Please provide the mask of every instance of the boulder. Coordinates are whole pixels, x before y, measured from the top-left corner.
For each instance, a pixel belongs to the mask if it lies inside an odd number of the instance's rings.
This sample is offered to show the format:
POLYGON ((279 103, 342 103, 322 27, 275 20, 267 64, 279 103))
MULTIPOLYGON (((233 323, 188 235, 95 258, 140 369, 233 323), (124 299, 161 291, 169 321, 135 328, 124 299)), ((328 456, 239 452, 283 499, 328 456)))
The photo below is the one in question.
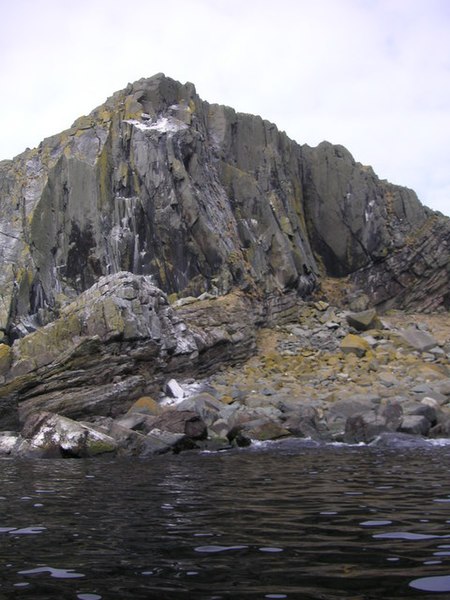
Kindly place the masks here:
POLYGON ((346 354, 352 353, 361 358, 370 350, 370 344, 363 338, 357 335, 351 334, 347 334, 342 341, 340 346, 343 353, 346 354))
POLYGON ((236 440, 238 445, 248 445, 241 442, 244 440, 268 441, 290 436, 292 435, 290 431, 270 419, 262 417, 254 420, 243 423, 234 427, 228 432, 227 436, 230 441, 236 440))
POLYGON ((24 443, 25 443, 21 435, 18 432, 4 431, 0 433, 0 457, 5 456, 11 456, 20 455, 20 449, 23 448, 24 443))
POLYGON ((201 440, 207 438, 207 428, 205 423, 195 411, 170 409, 154 419, 153 428, 174 433, 180 433, 194 440, 201 440))
POLYGON ((161 405, 150 396, 142 396, 136 400, 129 409, 127 413, 138 413, 150 415, 157 415, 161 414, 162 410, 161 405))
POLYGON ((434 386, 436 389, 436 391, 445 396, 450 397, 450 378, 446 378, 436 383, 434 386))
POLYGON ((438 345, 437 341, 432 335, 427 332, 422 330, 415 327, 410 327, 400 330, 399 333, 401 339, 414 349, 420 352, 426 352, 438 345))
MULTIPOLYGON (((122 416, 116 418, 114 422, 123 427, 143 433, 147 433, 153 428, 155 420, 158 415, 151 415, 144 413, 138 412, 129 412, 122 416)), ((103 417, 102 419, 112 420, 113 419, 103 417)), ((158 413, 162 415, 162 412, 158 413)))
POLYGON ((377 313, 375 309, 370 309, 359 312, 348 313, 346 316, 347 321, 349 325, 359 331, 365 331, 370 329, 374 329, 381 328, 381 322, 378 317, 377 313))
POLYGON ((381 410, 381 415, 383 418, 387 427, 391 431, 397 431, 401 425, 403 417, 403 409, 400 403, 393 400, 387 402, 385 406, 381 410))
POLYGON ((143 456, 147 456, 155 453, 159 454, 171 451, 174 453, 178 453, 182 451, 196 449, 200 447, 197 445, 198 440, 194 441, 194 439, 182 433, 176 433, 165 430, 154 428, 147 435, 147 443, 144 450, 141 454, 143 456))
POLYGON ((414 435, 418 435, 427 436, 430 431, 431 427, 431 423, 425 416, 421 415, 408 415, 403 417, 402 422, 399 428, 399 432, 414 435))
POLYGON ((202 392, 193 395, 181 401, 177 406, 177 410, 185 411, 185 410, 194 412, 198 414, 208 427, 218 419, 220 413, 224 407, 223 403, 207 392, 202 392))
POLYGON ((31 415, 25 423, 22 430, 22 437, 29 441, 29 454, 45 457, 79 458, 96 456, 102 454, 116 454, 119 444, 110 436, 86 424, 76 422, 63 416, 47 412, 42 412, 31 415))
POLYGON ((450 414, 441 415, 438 423, 431 429, 429 435, 434 438, 446 438, 450 437, 450 414))
POLYGON ((437 407, 432 405, 428 403, 421 403, 417 406, 408 408, 407 415, 417 415, 424 416, 429 422, 431 427, 437 424, 438 418, 438 412, 437 407))
POLYGON ((294 435, 298 437, 310 438, 316 440, 329 439, 329 434, 325 424, 321 420, 318 411, 314 407, 302 406, 285 414, 284 420, 282 424, 284 428, 291 432, 294 435))
POLYGON ((384 432, 390 431, 385 419, 381 416, 377 415, 374 410, 364 413, 352 415, 346 421, 343 441, 350 444, 359 443, 370 443, 379 435, 384 432))

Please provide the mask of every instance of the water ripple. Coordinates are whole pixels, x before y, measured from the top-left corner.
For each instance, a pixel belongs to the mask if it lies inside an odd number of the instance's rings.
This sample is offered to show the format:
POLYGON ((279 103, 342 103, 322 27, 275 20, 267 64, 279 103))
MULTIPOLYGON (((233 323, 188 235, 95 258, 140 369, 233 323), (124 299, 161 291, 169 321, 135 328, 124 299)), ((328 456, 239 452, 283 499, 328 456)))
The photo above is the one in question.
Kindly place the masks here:
POLYGON ((432 592, 450 592, 450 575, 445 576, 439 576, 419 578, 414 580, 409 583, 409 586, 413 588, 421 591, 432 592))
POLYGON ((55 568, 47 566, 41 566, 33 569, 18 571, 19 574, 24 575, 31 575, 43 573, 49 573, 51 577, 59 579, 63 579, 82 578, 86 576, 84 574, 75 572, 75 569, 65 569, 55 568))
POLYGON ((443 475, 450 470, 450 447, 407 449, 283 446, 218 454, 163 456, 141 461, 0 461, 0 477, 6 502, 2 502, 0 560, 1 577, 0 596, 16 598, 18 593, 39 600, 119 598, 123 600, 185 600, 289 598, 340 600, 361 598, 391 600, 412 597, 420 591, 447 591, 450 537, 448 509, 450 486, 443 475))

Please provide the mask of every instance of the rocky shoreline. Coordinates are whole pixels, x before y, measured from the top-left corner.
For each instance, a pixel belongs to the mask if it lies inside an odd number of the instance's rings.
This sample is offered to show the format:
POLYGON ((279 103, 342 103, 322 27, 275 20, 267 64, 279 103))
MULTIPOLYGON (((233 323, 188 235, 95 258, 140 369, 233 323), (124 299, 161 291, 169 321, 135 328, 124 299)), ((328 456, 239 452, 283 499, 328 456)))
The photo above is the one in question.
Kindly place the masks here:
POLYGON ((296 143, 269 121, 200 99, 192 83, 180 83, 161 74, 129 84, 68 129, 0 166, 0 395, 0 454, 8 456, 143 456, 195 448, 226 448, 293 437, 367 444, 381 435, 450 436, 449 329, 450 219, 423 206, 413 191, 378 178, 372 168, 358 163, 343 146, 323 142, 314 148, 296 143), (394 307, 406 312, 389 314, 394 307), (415 316, 408 311, 432 315, 415 316))
MULTIPOLYGON (((254 339, 241 340, 244 347, 252 347, 249 359, 247 351, 227 362, 216 361, 203 377, 187 377, 187 367, 179 372, 185 376, 174 379, 169 372, 152 388, 154 392, 136 397, 125 412, 114 414, 96 414, 76 419, 47 410, 34 410, 27 414, 18 430, 0 432, 0 455, 15 457, 54 457, 131 456, 146 457, 167 452, 180 452, 186 450, 222 450, 250 445, 254 442, 289 438, 308 438, 321 442, 370 443, 385 434, 437 438, 450 437, 450 316, 445 312, 428 315, 394 311, 380 317, 372 310, 353 312, 335 307, 319 300, 297 304, 297 316, 287 322, 257 329, 254 339)), ((199 324, 199 311, 204 299, 181 302, 197 313, 195 321, 199 324)), ((209 310, 217 301, 217 309, 223 311, 223 300, 208 298, 209 310)), ((212 319, 213 309, 203 314, 212 319)), ((252 330, 242 330, 250 336, 252 330)))

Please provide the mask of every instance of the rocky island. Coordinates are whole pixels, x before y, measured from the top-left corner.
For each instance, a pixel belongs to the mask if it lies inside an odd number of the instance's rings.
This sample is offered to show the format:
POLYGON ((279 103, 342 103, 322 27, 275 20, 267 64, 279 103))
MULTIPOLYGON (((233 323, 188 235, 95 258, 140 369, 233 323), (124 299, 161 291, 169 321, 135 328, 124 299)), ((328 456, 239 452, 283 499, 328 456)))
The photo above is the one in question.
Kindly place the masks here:
POLYGON ((379 179, 371 168, 357 163, 345 148, 324 142, 316 148, 297 144, 268 121, 200 100, 192 83, 181 84, 160 74, 131 84, 68 129, 9 161, 0 161, 0 337, 0 451, 3 455, 77 457, 107 454, 146 456, 161 452, 249 445, 252 441, 298 437, 350 443, 382 443, 386 435, 450 437, 450 285, 450 219, 423 206, 413 191, 379 179))

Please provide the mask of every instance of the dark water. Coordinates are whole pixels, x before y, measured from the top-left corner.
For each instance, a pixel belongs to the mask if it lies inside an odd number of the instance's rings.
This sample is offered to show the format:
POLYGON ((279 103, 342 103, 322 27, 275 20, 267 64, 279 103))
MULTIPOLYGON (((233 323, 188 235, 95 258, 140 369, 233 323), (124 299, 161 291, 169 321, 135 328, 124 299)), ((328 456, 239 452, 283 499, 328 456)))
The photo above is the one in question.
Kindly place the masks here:
POLYGON ((216 454, 186 454, 143 461, 78 460, 0 461, 0 598, 85 600, 151 598, 159 599, 284 598, 293 599, 450 598, 450 446, 385 448, 284 446, 216 454))

